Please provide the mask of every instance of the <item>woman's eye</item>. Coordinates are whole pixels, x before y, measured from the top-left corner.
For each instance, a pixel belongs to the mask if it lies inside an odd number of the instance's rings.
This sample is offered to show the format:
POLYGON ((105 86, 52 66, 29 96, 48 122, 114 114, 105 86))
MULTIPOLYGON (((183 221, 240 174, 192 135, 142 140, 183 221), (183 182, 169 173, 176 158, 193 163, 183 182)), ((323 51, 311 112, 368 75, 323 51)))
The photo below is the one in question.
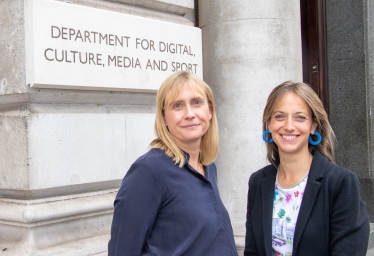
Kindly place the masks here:
POLYGON ((201 102, 200 100, 195 100, 194 103, 194 105, 198 105, 202 103, 201 102))
POLYGON ((182 104, 180 103, 176 103, 175 105, 174 103, 174 108, 178 108, 182 107, 182 104))
POLYGON ((278 114, 279 115, 275 115, 275 119, 280 119, 284 118, 284 115, 278 114))
POLYGON ((296 115, 296 119, 300 120, 304 120, 307 118, 304 116, 299 116, 301 115, 297 116, 296 115))

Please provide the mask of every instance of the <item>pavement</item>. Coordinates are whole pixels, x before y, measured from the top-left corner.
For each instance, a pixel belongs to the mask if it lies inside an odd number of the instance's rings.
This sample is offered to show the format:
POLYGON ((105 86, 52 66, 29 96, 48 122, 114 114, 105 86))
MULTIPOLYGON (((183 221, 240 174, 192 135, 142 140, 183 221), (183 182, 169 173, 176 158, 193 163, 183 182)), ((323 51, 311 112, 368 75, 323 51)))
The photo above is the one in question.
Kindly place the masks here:
POLYGON ((368 250, 366 256, 374 256, 374 223, 370 223, 370 233, 369 237, 368 250))
POLYGON ((372 248, 368 250, 366 256, 374 256, 374 248, 372 248))

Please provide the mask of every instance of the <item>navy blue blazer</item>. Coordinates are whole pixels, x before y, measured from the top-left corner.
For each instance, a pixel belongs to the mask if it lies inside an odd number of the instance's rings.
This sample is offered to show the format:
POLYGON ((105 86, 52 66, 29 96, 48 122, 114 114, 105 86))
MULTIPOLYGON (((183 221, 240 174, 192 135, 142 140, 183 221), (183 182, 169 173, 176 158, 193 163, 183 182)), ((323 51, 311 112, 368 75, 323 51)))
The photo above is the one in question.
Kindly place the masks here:
MULTIPOLYGON (((344 255, 366 255, 369 233, 369 223, 366 209, 360 198, 359 182, 357 176, 352 172, 330 162, 319 152, 315 150, 306 186, 295 229, 293 248, 293 256, 299 255, 303 256, 344 255)), ((245 247, 244 256, 253 255, 272 256, 272 219, 274 188, 277 170, 272 164, 252 174, 249 180, 245 247)))

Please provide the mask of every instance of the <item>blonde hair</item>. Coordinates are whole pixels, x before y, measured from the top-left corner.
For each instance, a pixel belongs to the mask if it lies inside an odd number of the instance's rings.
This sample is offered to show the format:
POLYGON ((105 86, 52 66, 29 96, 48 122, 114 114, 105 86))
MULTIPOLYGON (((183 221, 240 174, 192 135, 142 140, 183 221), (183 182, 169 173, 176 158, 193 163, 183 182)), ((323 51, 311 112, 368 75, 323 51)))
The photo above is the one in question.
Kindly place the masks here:
POLYGON ((206 96, 211 114, 212 116, 208 130, 202 137, 200 148, 199 162, 204 165, 208 165, 214 161, 218 154, 219 137, 218 132, 218 126, 214 101, 212 90, 203 80, 193 73, 183 71, 179 71, 169 76, 162 84, 157 93, 156 106, 156 110, 155 131, 157 138, 152 141, 150 145, 151 148, 159 148, 164 150, 166 154, 170 157, 181 167, 185 164, 186 159, 183 152, 176 144, 165 123, 164 117, 165 117, 164 109, 166 105, 177 98, 184 84, 188 83, 191 89, 199 92, 206 96))
MULTIPOLYGON (((317 124, 316 131, 320 133, 322 137, 322 140, 320 144, 315 146, 308 144, 310 152, 317 150, 330 160, 328 161, 334 162, 335 159, 334 154, 334 148, 335 136, 322 103, 318 96, 311 87, 304 83, 298 82, 286 81, 273 89, 268 98, 263 115, 263 131, 267 130, 267 124, 269 123, 275 107, 280 100, 286 93, 291 92, 296 94, 305 100, 311 110, 313 119, 317 124)), ((279 157, 278 146, 274 143, 266 143, 267 147, 267 157, 268 161, 275 165, 279 157)))

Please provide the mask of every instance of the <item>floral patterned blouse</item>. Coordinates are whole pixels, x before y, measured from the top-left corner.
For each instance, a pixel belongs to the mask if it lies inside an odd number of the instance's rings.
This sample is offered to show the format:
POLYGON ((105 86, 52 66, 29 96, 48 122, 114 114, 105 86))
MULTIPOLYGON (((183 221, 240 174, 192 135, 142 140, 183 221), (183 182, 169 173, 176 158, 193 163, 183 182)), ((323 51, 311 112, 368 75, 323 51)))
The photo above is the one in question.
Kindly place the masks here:
POLYGON ((293 241, 295 228, 299 211, 307 181, 308 174, 295 185, 291 187, 283 187, 279 184, 278 179, 278 172, 277 174, 275 187, 273 207, 272 230, 272 241, 273 255, 278 256, 291 256, 293 248, 293 241))

